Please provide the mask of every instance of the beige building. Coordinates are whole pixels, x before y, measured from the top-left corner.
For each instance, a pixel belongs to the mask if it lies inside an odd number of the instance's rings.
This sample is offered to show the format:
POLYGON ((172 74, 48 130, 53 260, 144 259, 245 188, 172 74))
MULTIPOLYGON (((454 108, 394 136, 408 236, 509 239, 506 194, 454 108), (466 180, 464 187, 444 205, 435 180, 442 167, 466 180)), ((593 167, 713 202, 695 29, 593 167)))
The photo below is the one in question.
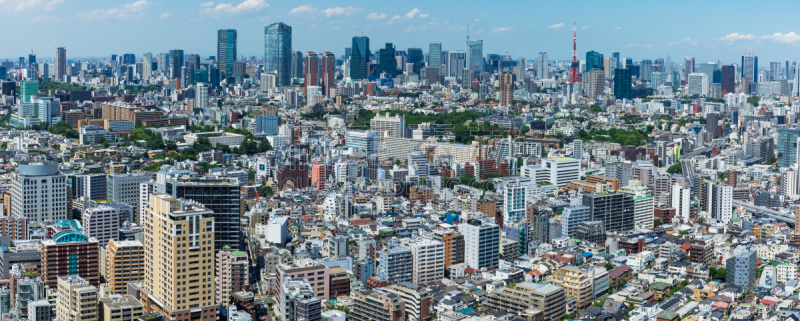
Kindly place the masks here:
POLYGON ((176 198, 167 194, 155 194, 150 196, 150 207, 145 209, 144 236, 144 247, 151 250, 146 251, 143 288, 140 297, 147 313, 160 312, 172 320, 192 320, 216 318, 216 312, 219 305, 214 304, 214 267, 212 263, 214 258, 214 227, 213 212, 197 202, 176 198))
POLYGON ((127 292, 126 287, 129 282, 141 282, 144 275, 144 255, 143 244, 138 241, 120 241, 110 240, 105 251, 104 263, 104 274, 113 294, 123 294, 127 292))
POLYGON ((485 302, 485 306, 495 309, 506 311, 510 313, 519 313, 531 309, 542 311, 544 314, 543 320, 547 321, 554 320, 560 320, 566 312, 565 301, 566 296, 563 288, 553 284, 541 284, 529 282, 521 282, 496 289, 489 294, 485 302))
POLYGON ((98 292, 97 288, 77 275, 63 276, 59 277, 57 282, 58 286, 56 308, 56 318, 61 321, 94 320, 98 320, 98 292))
POLYGON ((223 250, 217 253, 216 260, 216 276, 215 280, 216 286, 216 303, 226 308, 231 303, 231 294, 240 291, 247 291, 248 283, 248 263, 247 254, 242 251, 231 251, 230 246, 225 246, 223 250))
POLYGON ((99 320, 104 321, 112 321, 135 320, 140 316, 144 315, 144 305, 131 295, 124 295, 122 296, 116 295, 100 299, 100 315, 99 320))
POLYGON ((565 294, 568 297, 576 299, 577 306, 581 308, 585 307, 592 303, 592 280, 580 269, 574 266, 565 266, 555 271, 551 282, 564 288, 565 294))

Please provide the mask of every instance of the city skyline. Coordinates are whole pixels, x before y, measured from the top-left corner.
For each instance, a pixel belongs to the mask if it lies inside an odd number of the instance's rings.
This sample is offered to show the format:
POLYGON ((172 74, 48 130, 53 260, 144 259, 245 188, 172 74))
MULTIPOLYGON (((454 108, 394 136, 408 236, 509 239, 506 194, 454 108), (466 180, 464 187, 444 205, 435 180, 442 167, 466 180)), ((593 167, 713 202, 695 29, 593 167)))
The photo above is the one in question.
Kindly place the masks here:
POLYGON ((596 50, 607 55, 614 51, 637 60, 669 56, 677 63, 685 56, 696 57, 698 62, 722 60, 725 64, 737 63, 746 52, 753 52, 764 61, 791 61, 800 41, 796 23, 789 23, 792 4, 784 6, 762 3, 746 10, 722 1, 700 2, 691 11, 681 6, 659 8, 658 14, 643 14, 653 8, 632 1, 598 8, 558 2, 512 3, 501 7, 449 1, 431 3, 414 1, 400 5, 359 1, 329 3, 325 1, 278 3, 261 0, 234 0, 228 2, 180 3, 161 3, 143 0, 110 4, 78 0, 22 0, 0 2, 0 14, 9 24, 21 27, 7 35, 12 46, 0 47, 0 58, 12 60, 32 52, 42 59, 53 59, 56 47, 66 47, 68 58, 105 58, 113 54, 134 53, 139 57, 145 52, 165 52, 176 48, 205 57, 216 54, 217 29, 237 29, 239 57, 264 57, 264 27, 281 21, 292 27, 293 51, 334 52, 339 58, 350 44, 353 36, 366 35, 377 49, 389 41, 400 51, 414 46, 427 51, 428 43, 441 41, 443 50, 465 50, 468 24, 470 40, 484 40, 483 54, 495 53, 532 59, 541 51, 547 52, 551 60, 565 61, 570 59, 573 20, 578 30, 578 53, 596 50), (531 10, 509 10, 528 6, 531 10))

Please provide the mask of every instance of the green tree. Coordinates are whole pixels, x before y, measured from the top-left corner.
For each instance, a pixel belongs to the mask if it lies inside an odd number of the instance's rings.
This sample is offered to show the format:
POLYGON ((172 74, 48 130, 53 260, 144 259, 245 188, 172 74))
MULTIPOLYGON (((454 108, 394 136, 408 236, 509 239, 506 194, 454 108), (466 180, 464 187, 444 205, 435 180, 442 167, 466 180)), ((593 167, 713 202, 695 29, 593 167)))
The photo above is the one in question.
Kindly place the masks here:
POLYGON ((606 263, 604 266, 607 271, 611 271, 614 268, 612 264, 609 262, 610 263, 606 263))
POLYGON ((673 174, 682 174, 682 168, 680 164, 674 164, 667 169, 667 172, 673 174))

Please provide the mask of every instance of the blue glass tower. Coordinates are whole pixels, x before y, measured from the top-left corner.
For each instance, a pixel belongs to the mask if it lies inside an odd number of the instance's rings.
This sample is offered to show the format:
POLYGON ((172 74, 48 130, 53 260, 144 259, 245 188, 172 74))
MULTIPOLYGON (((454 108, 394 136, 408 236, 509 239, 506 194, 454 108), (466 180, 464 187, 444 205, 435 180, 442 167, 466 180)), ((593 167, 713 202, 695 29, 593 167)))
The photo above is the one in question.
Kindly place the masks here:
POLYGON ((350 54, 350 78, 356 80, 365 79, 370 74, 369 69, 370 50, 369 49, 369 38, 365 36, 357 36, 352 38, 352 46, 350 54))
POLYGON ((278 22, 265 27, 265 71, 268 73, 276 73, 276 86, 291 86, 292 39, 292 28, 284 23, 278 22))
POLYGON ((233 62, 236 61, 237 51, 237 31, 234 29, 222 29, 218 31, 218 39, 217 56, 219 69, 221 73, 225 75, 224 78, 233 74, 233 62))

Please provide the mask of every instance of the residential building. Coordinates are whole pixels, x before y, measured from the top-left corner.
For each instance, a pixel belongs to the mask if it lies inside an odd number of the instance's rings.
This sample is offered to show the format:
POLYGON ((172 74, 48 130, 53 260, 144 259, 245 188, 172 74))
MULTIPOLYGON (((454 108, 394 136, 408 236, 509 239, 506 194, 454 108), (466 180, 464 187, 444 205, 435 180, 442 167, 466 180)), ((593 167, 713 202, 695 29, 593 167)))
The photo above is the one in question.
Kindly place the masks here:
POLYGON ((222 306, 229 306, 231 302, 231 295, 235 292, 249 290, 249 263, 247 253, 242 251, 232 251, 230 247, 225 246, 222 251, 217 252, 216 257, 215 285, 216 303, 222 306))
POLYGON ((621 193, 615 193, 609 194, 603 193, 583 194, 583 205, 590 207, 592 221, 602 221, 606 231, 611 231, 624 232, 634 230, 635 226, 634 207, 634 200, 632 196, 621 193))
POLYGON ((726 260, 726 273, 725 280, 727 284, 740 287, 742 291, 748 291, 754 287, 756 283, 756 265, 757 255, 756 251, 748 251, 735 254, 726 260))
POLYGON ((410 249, 412 254, 413 265, 411 283, 416 284, 421 284, 440 281, 444 276, 444 243, 435 240, 427 239, 410 239, 406 238, 401 241, 402 247, 410 249))
POLYGON ((58 277, 58 290, 56 306, 56 319, 67 321, 90 320, 98 320, 98 289, 87 281, 76 275, 69 275, 58 277))
POLYGON ((78 276, 83 280, 95 286, 99 286, 100 282, 99 255, 99 243, 97 239, 88 237, 79 230, 73 229, 64 229, 52 235, 51 239, 42 241, 41 262, 42 277, 48 287, 55 288, 58 284, 58 278, 62 276, 78 276))
POLYGON ((135 320, 144 315, 144 305, 131 295, 111 295, 113 296, 103 297, 99 299, 99 321, 120 321, 135 320))
POLYGON ((565 296, 576 300, 576 304, 578 308, 584 308, 590 305, 593 300, 593 293, 592 278, 586 275, 580 268, 573 266, 565 266, 554 271, 552 280, 553 284, 561 286, 564 290, 565 296))
POLYGON ((105 270, 104 275, 105 279, 108 284, 112 294, 123 294, 127 293, 127 285, 130 283, 138 283, 142 281, 144 277, 145 263, 145 253, 143 245, 140 241, 122 241, 110 240, 104 252, 104 256, 105 263, 103 267, 105 270))
POLYGON ((350 311, 349 319, 360 321, 376 320, 384 321, 400 321, 407 320, 403 302, 399 295, 385 291, 381 289, 359 289, 352 295, 354 304, 350 311))
POLYGON ((464 262, 474 269, 486 270, 499 267, 500 249, 500 228, 497 224, 489 223, 485 223, 475 219, 471 219, 466 222, 458 225, 459 232, 464 236, 464 262))
POLYGON ((524 282, 519 283, 498 288, 491 292, 485 300, 483 304, 489 308, 506 311, 510 313, 518 313, 530 309, 534 309, 543 312, 543 321, 560 320, 566 312, 566 294, 563 288, 555 284, 524 282))

